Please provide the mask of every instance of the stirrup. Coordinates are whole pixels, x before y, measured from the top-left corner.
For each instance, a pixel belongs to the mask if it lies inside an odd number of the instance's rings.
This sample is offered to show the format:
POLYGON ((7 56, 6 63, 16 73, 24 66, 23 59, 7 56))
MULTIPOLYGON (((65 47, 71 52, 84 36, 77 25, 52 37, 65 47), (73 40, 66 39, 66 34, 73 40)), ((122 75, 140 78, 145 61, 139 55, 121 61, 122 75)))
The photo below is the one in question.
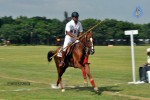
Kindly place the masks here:
POLYGON ((64 61, 62 61, 59 63, 59 67, 63 67, 65 65, 64 61))

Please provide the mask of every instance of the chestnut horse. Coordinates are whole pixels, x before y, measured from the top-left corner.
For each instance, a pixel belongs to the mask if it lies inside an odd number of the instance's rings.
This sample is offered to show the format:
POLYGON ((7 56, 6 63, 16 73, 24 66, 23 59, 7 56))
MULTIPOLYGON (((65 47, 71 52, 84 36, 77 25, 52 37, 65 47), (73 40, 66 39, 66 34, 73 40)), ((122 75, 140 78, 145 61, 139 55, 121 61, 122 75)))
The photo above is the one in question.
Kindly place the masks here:
POLYGON ((86 75, 87 77, 88 75, 91 84, 95 91, 98 92, 98 88, 96 86, 94 82, 94 80, 90 72, 90 66, 89 68, 88 58, 90 54, 94 54, 94 49, 92 36, 92 32, 88 32, 88 33, 85 34, 85 33, 82 35, 77 43, 75 42, 68 46, 67 49, 67 54, 64 61, 65 65, 62 67, 60 67, 58 66, 61 60, 61 58, 57 56, 57 54, 60 50, 60 48, 56 49, 58 50, 53 51, 49 51, 47 55, 47 58, 49 62, 51 61, 54 56, 55 63, 57 68, 58 76, 57 84, 56 84, 58 87, 59 83, 63 92, 65 90, 62 84, 62 78, 61 78, 66 69, 70 66, 71 67, 77 68, 81 69, 83 77, 84 77, 84 83, 86 84, 88 83, 86 75))

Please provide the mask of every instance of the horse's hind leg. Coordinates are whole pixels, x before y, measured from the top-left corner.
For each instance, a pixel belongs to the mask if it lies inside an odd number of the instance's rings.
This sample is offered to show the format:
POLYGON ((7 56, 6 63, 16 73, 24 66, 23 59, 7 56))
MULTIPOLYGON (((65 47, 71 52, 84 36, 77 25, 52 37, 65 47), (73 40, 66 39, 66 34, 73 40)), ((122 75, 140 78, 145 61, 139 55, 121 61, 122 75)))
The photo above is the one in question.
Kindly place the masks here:
POLYGON ((64 88, 63 84, 62 83, 62 78, 61 78, 67 67, 66 66, 62 67, 57 66, 58 76, 57 85, 58 87, 59 83, 63 93, 65 91, 64 88))
POLYGON ((85 64, 85 70, 89 78, 91 84, 95 91, 98 92, 98 88, 96 86, 93 78, 90 72, 90 69, 89 64, 85 64))

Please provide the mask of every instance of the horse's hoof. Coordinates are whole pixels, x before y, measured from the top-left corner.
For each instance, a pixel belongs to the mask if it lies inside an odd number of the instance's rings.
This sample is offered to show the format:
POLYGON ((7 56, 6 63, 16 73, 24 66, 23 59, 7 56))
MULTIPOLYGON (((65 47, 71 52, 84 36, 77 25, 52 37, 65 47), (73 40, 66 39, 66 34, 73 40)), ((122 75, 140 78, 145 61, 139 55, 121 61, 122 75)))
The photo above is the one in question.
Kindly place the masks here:
POLYGON ((94 87, 94 91, 96 92, 100 92, 99 91, 97 87, 94 87))
POLYGON ((62 89, 61 92, 65 92, 65 89, 62 89))

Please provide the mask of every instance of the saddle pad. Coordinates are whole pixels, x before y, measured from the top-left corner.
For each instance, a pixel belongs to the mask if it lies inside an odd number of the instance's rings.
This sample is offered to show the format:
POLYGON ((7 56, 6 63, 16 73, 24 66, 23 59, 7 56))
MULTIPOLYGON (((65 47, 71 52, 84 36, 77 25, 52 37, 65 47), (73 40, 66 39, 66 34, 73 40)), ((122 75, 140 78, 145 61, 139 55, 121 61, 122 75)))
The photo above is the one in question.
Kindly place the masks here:
POLYGON ((64 48, 61 47, 58 52, 57 55, 58 57, 62 57, 62 49, 64 48))

